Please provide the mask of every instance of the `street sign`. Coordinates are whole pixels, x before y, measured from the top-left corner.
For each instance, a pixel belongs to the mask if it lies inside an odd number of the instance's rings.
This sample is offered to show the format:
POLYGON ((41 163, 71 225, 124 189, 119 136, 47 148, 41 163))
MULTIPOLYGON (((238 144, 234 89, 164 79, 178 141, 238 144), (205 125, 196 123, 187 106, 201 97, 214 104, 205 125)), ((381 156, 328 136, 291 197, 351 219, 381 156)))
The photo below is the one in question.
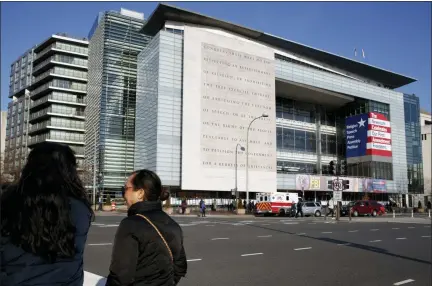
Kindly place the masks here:
POLYGON ((333 191, 342 191, 343 189, 343 184, 341 180, 335 179, 333 181, 333 191))
POLYGON ((338 201, 342 201, 342 191, 334 191, 333 194, 333 200, 338 201))

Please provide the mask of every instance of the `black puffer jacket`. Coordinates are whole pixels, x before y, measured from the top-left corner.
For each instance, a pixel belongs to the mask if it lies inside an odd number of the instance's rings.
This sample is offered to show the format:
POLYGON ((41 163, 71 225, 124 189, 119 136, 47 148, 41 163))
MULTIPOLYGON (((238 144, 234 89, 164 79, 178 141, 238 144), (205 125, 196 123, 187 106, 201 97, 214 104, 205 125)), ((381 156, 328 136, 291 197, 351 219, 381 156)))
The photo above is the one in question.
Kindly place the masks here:
POLYGON ((175 285, 179 282, 180 278, 185 276, 187 271, 187 262, 185 252, 183 245, 183 235, 180 226, 163 211, 160 202, 146 202, 137 203, 131 206, 128 212, 128 217, 121 222, 116 234, 111 263, 110 270, 106 285, 111 286, 120 286, 133 285, 160 286, 175 285), (168 249, 154 228, 143 218, 135 214, 141 214, 146 216, 159 230, 164 237, 170 248, 173 255, 174 261, 172 264, 168 249))

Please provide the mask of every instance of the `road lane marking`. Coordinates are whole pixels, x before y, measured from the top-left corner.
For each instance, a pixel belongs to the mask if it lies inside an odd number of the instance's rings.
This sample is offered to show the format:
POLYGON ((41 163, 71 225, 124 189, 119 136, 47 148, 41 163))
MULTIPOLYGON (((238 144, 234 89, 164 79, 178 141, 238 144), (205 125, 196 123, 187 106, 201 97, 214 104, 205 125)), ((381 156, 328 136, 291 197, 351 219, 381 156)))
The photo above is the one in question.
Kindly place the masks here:
POLYGON ((98 227, 104 228, 111 227, 117 227, 120 225, 118 224, 107 224, 109 225, 104 225, 98 227))
POLYGON ((197 224, 178 224, 183 227, 188 226, 194 226, 197 224))
POLYGON ((398 240, 405 240, 407 238, 404 237, 402 238, 395 238, 398 240))
POLYGON ((301 235, 306 235, 306 233, 299 233, 295 235, 303 236, 301 235))
POLYGON ((352 244, 350 243, 343 243, 339 244, 336 245, 340 246, 347 246, 352 244))
POLYGON ((272 235, 264 235, 260 236, 256 236, 259 238, 265 238, 272 237, 272 235))
POLYGON ((203 259, 188 259, 187 262, 193 262, 200 261, 203 259))
POLYGON ((322 232, 322 234, 331 234, 333 232, 322 232))
POLYGON ((210 240, 229 240, 229 238, 213 238, 210 240))
POLYGON ((391 228, 394 230, 399 230, 401 228, 391 228))
POLYGON ((298 222, 291 222, 287 223, 283 223, 286 225, 290 225, 299 224, 298 222))
POLYGON ((368 241, 372 243, 378 242, 381 242, 383 240, 371 240, 373 241, 368 241))
POLYGON ((350 230, 352 231, 347 231, 351 233, 358 232, 358 230, 350 230))
POLYGON ((101 246, 112 245, 112 243, 95 243, 91 244, 88 244, 88 246, 101 246))
POLYGON ((408 227, 408 229, 414 229, 416 227, 408 227))
POLYGON ((420 236, 423 238, 430 238, 432 236, 428 235, 430 236, 420 236))
POLYGON ((243 257, 250 256, 263 255, 263 253, 251 253, 249 254, 242 254, 241 256, 243 257))
POLYGON ((370 229, 370 231, 378 231, 380 229, 370 229))
POLYGON ((91 225, 98 226, 102 226, 106 224, 96 223, 92 223, 91 225))
POLYGON ((308 250, 313 248, 311 247, 305 247, 303 248, 297 248, 293 250, 295 251, 308 250))
POLYGON ((397 286, 409 283, 416 281, 412 279, 408 279, 406 280, 400 281, 393 284, 393 285, 397 286))

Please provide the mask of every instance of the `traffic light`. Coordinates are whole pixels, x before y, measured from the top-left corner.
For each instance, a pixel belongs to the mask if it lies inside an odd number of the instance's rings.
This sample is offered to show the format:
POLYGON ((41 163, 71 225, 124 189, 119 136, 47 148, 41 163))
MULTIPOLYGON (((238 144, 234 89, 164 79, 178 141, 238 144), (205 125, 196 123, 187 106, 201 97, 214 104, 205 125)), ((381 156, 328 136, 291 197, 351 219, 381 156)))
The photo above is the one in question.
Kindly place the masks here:
POLYGON ((334 175, 336 174, 336 165, 334 161, 331 161, 329 164, 329 174, 334 175))
POLYGON ((340 175, 347 175, 347 164, 346 160, 342 160, 340 166, 341 164, 340 169, 340 175))
POLYGON ((350 181, 348 180, 343 180, 342 185, 343 183, 343 190, 348 190, 350 187, 350 181))

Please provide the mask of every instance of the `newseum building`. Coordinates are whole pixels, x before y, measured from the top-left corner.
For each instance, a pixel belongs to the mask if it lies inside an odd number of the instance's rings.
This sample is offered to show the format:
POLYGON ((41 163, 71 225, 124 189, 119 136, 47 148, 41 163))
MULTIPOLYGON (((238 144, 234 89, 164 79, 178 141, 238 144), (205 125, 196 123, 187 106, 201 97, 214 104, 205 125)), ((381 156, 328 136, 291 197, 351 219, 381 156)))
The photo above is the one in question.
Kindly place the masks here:
POLYGON ((177 8, 160 4, 145 23, 141 31, 152 38, 138 57, 134 169, 147 168, 158 172, 165 186, 177 197, 227 198, 231 196, 236 184, 242 198, 248 189, 252 200, 257 192, 302 192, 307 199, 322 200, 331 195, 332 181, 337 178, 328 170, 331 161, 343 165, 340 180, 344 182, 343 200, 360 199, 365 196, 385 201, 391 193, 395 196, 407 193, 409 185, 404 110, 404 95, 393 89, 412 83, 415 79, 352 60, 268 34, 177 8), (248 179, 246 168, 248 160, 248 179))

